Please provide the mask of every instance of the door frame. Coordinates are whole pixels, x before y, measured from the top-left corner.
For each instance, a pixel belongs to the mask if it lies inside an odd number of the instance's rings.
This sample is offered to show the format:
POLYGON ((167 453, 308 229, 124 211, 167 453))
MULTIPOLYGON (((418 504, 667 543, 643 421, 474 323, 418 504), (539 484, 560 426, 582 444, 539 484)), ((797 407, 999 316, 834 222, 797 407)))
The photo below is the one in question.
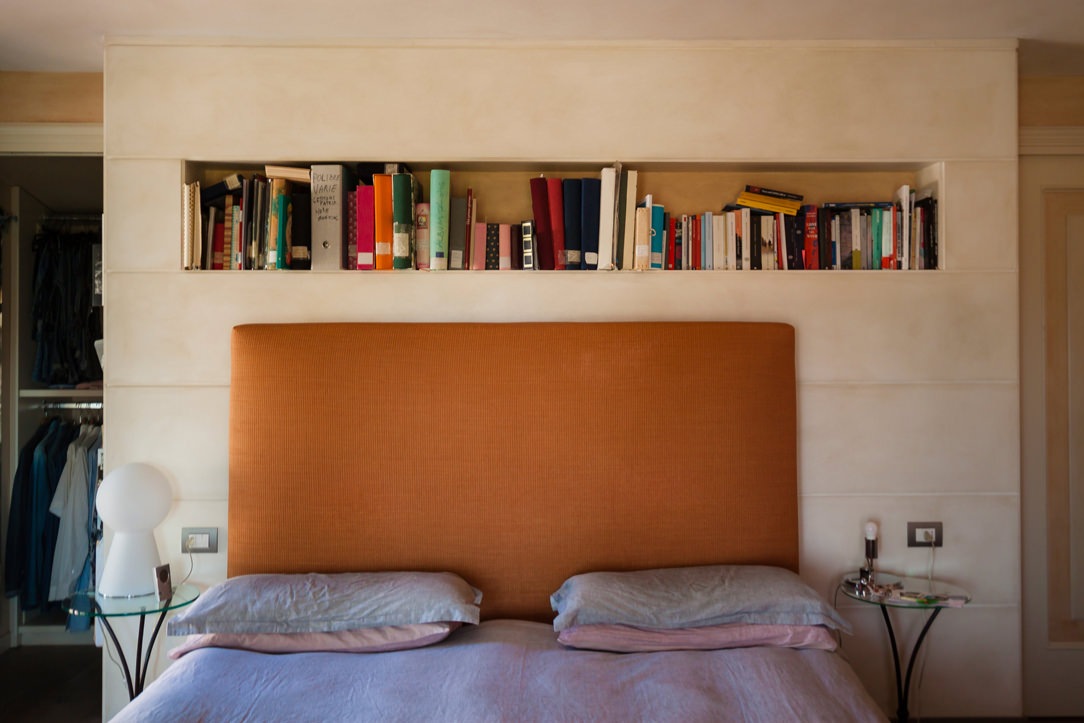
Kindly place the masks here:
MULTIPOLYGON (((0 155, 11 156, 104 156, 104 128, 102 123, 0 123, 0 155)), ((3 451, 2 476, 0 485, 0 549, 6 542, 7 516, 9 507, 11 478, 15 471, 12 460, 17 459, 18 450, 9 449, 10 445, 5 444, 3 451)), ((19 616, 16 608, 6 596, 0 595, 0 652, 19 645, 19 616)), ((4 382, 0 391, 0 411, 3 415, 3 438, 5 442, 15 438, 11 421, 17 406, 16 390, 10 388, 8 369, 11 365, 4 363, 4 382)), ((71 636, 62 631, 40 642, 60 644, 70 644, 71 636)), ((13 266, 10 256, 10 244, 5 244, 4 274, 8 274, 13 266)), ((10 342, 0 349, 0 353, 6 362, 11 348, 10 342)), ((8 186, 2 190, 3 207, 7 207, 9 195, 8 186)), ((4 325, 5 337, 10 325, 4 325)), ((0 570, 4 557, 0 556, 0 570)), ((1 230, 8 234, 11 229, 1 230)))
POLYGON ((1047 495, 1048 459, 1047 357, 1046 194, 1051 191, 1084 190, 1084 127, 1021 128, 1020 139, 1020 241, 1019 248, 1021 399, 1022 628, 1022 685, 1025 716, 1084 716, 1084 692, 1078 683, 1084 676, 1084 643, 1049 643, 1048 602, 1048 518, 1047 495))

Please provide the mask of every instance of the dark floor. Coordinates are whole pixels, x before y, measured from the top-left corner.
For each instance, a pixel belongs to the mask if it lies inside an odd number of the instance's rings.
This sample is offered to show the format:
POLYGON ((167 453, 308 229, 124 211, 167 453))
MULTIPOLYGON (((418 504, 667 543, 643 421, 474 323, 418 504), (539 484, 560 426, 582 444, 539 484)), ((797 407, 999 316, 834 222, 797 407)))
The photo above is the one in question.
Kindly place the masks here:
POLYGON ((0 653, 0 716, 6 723, 63 721, 69 723, 101 723, 101 699, 102 650, 92 645, 73 646, 23 646, 0 653))

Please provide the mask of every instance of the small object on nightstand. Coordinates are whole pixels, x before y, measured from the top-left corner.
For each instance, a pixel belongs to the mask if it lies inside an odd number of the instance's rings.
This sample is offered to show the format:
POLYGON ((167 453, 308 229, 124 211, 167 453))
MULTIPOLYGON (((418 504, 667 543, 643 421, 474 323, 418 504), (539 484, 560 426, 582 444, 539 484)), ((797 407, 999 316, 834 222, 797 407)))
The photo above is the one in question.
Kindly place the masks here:
POLYGON ((156 583, 157 599, 161 602, 165 602, 169 600, 173 597, 173 590, 172 586, 170 565, 168 563, 156 567, 154 571, 156 583))

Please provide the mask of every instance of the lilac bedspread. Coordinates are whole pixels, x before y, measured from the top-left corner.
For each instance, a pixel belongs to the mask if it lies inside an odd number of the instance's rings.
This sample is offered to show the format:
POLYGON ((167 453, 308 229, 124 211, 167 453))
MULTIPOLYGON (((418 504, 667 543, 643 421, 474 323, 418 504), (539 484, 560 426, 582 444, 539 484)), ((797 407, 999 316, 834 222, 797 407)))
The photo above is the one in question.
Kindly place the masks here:
POLYGON ((325 653, 272 655, 224 649, 200 649, 178 660, 138 698, 126 707, 113 721, 596 721, 831 721, 886 721, 850 667, 838 654, 824 651, 771 648, 617 654, 567 649, 558 644, 551 625, 513 620, 497 620, 459 630, 439 645, 415 650, 374 654, 325 653))

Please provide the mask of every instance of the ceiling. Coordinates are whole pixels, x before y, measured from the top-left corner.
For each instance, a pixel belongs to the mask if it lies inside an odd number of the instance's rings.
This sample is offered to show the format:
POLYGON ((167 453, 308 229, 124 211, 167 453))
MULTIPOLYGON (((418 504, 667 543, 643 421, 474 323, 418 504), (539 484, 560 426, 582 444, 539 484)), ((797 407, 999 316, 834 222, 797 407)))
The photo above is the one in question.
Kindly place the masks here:
POLYGON ((0 0, 0 71, 101 72, 105 38, 125 37, 284 39, 322 42, 403 39, 599 40, 763 40, 788 39, 838 40, 1019 38, 1021 75, 1084 75, 1084 0, 462 0, 87 0, 0 0))

